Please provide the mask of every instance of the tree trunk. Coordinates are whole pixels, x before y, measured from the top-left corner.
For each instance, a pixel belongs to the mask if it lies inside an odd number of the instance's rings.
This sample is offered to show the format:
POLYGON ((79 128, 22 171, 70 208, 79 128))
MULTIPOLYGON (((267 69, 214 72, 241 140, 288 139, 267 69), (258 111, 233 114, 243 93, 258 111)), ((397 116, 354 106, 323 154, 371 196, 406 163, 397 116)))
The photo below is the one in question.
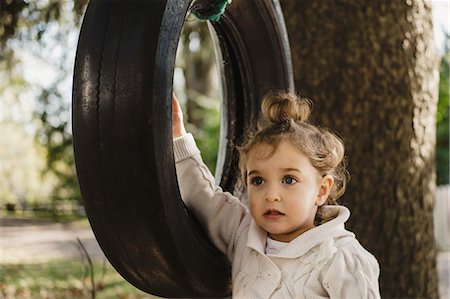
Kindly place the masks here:
POLYGON ((336 130, 345 141, 351 180, 341 203, 350 207, 352 214, 348 227, 355 232, 361 243, 377 257, 381 267, 380 286, 383 297, 438 298, 436 264, 436 251, 433 227, 433 213, 435 182, 435 118, 437 98, 438 70, 438 58, 433 41, 430 5, 421 0, 389 1, 358 1, 352 0, 330 1, 306 1, 284 0, 282 4, 291 45, 297 91, 304 96, 312 98, 316 107, 313 112, 314 122, 336 130))

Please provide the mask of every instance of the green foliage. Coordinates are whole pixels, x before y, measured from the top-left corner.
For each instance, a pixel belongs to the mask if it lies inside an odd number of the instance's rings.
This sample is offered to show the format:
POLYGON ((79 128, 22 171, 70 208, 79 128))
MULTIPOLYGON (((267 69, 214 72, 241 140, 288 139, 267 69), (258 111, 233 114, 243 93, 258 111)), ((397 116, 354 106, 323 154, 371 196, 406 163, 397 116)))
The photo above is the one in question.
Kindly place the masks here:
POLYGON ((52 202, 48 207, 43 206, 42 204, 36 205, 32 202, 27 210, 4 211, 0 211, 0 218, 5 220, 10 219, 27 221, 29 220, 46 221, 54 223, 67 223, 80 225, 84 228, 90 227, 83 208, 71 201, 63 201, 60 200, 52 202))
MULTIPOLYGON (((220 111, 218 105, 200 105, 194 113, 201 117, 200 129, 195 130, 194 134, 199 148, 202 154, 202 157, 205 163, 214 175, 217 159, 219 146, 220 124, 220 111)), ((197 99, 197 102, 204 102, 219 103, 219 99, 209 98, 203 98, 205 97, 197 99)))
MULTIPOLYGON (((35 264, 3 264, 0 268, 0 298, 13 298, 17 299, 34 298, 92 298, 91 292, 92 287, 88 272, 85 264, 80 261, 59 260, 47 263, 35 264)), ((96 298, 156 298, 137 289, 124 280, 109 264, 94 263, 94 277, 96 298)))
POLYGON ((187 130, 194 135, 198 146, 202 154, 202 158, 213 174, 215 169, 219 145, 220 123, 220 96, 219 75, 215 61, 213 44, 211 38, 206 22, 200 22, 191 17, 187 19, 184 25, 179 44, 176 62, 176 74, 174 82, 174 88, 175 92, 182 103, 187 130))
MULTIPOLYGON (((436 119, 437 123, 437 129, 436 160, 437 182, 438 185, 445 185, 450 183, 449 176, 450 171, 449 167, 450 163, 449 154, 449 144, 450 142, 449 137, 450 133, 449 130, 450 123, 449 114, 449 109, 450 73, 450 49, 447 47, 445 55, 441 58, 439 92, 439 97, 437 115, 436 119)), ((449 40, 448 35, 446 40, 449 40)))
POLYGON ((41 124, 36 133, 36 137, 39 143, 43 145, 46 150, 46 162, 47 166, 45 169, 44 174, 50 173, 56 177, 56 182, 51 195, 55 200, 68 199, 81 200, 81 195, 79 191, 78 182, 75 170, 75 163, 73 149, 73 141, 69 126, 68 118, 60 117, 71 110, 68 103, 58 99, 62 98, 55 85, 52 88, 43 89, 38 99, 38 104, 36 107, 36 117, 40 120, 41 124))
MULTIPOLYGON (((45 193, 53 200, 72 199, 80 201, 79 189, 75 172, 70 123, 70 99, 67 95, 70 88, 66 82, 72 77, 72 67, 75 43, 71 47, 68 38, 78 31, 82 15, 89 0, 62 1, 58 0, 37 0, 33 1, 11 0, 0 0, 0 66, 1 82, 11 90, 13 80, 20 80, 25 82, 15 89, 16 98, 35 96, 32 129, 36 135, 36 140, 43 150, 46 161, 46 166, 41 176, 42 181, 52 181, 52 190, 45 193), (34 64, 46 66, 39 80, 32 77, 39 73, 38 67, 33 70, 23 68, 21 64, 23 59, 31 60, 34 64)), ((24 181, 23 186, 28 182, 24 181)))
MULTIPOLYGON (((64 15, 63 10, 67 3, 66 1, 54 0, 36 0, 32 1, 16 0, 0 0, 0 40, 4 42, 12 38, 15 38, 22 33, 20 30, 24 27, 31 29, 32 39, 39 40, 47 28, 49 23, 56 21, 60 21, 64 15)), ((72 21, 77 25, 78 25, 85 8, 89 0, 74 0, 69 4, 74 12, 72 21)), ((2 45, 7 46, 6 44, 2 43, 2 45)))
POLYGON ((22 11, 26 8, 27 4, 24 0, 0 0, 0 38, 4 43, 8 39, 15 35, 18 24, 19 18, 22 11))

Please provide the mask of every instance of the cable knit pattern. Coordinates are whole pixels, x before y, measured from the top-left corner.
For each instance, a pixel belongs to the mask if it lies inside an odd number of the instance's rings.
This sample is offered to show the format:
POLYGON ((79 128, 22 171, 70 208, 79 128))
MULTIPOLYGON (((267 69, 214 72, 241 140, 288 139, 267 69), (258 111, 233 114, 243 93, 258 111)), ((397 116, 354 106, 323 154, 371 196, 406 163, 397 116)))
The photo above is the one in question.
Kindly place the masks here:
POLYGON ((201 159, 199 151, 191 133, 174 140, 174 154, 179 184, 182 197, 189 209, 197 215, 215 246, 227 255, 232 265, 233 298, 380 298, 378 283, 379 269, 378 263, 374 257, 360 245, 352 232, 346 230, 344 226, 350 215, 349 210, 342 206, 325 206, 324 211, 334 216, 331 220, 300 235, 278 253, 270 255, 265 254, 267 235, 253 220, 247 208, 236 197, 216 186, 213 177, 201 159))

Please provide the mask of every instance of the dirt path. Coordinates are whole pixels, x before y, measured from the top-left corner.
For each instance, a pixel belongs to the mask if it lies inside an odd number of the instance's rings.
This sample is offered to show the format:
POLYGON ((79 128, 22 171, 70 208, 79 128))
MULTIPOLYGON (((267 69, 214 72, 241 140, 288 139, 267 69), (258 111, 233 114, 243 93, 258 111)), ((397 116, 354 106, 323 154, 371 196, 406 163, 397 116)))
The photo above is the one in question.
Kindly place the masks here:
POLYGON ((75 223, 68 224, 54 223, 38 220, 0 219, 0 264, 35 263, 40 263, 55 259, 66 258, 82 259, 81 253, 77 241, 78 237, 88 252, 91 258, 99 261, 103 260, 104 256, 89 226, 85 224, 75 223))

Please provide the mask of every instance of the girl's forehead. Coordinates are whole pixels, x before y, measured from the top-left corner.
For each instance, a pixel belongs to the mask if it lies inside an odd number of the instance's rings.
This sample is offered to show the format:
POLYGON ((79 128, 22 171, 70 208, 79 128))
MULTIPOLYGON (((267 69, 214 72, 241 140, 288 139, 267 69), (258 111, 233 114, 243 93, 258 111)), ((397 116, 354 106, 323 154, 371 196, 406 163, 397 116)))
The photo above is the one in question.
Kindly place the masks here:
POLYGON ((306 157, 303 152, 294 145, 288 140, 282 140, 275 144, 269 144, 264 142, 254 145, 252 149, 249 152, 249 158, 261 160, 271 159, 270 158, 275 155, 283 157, 288 157, 299 156, 306 157))
POLYGON ((255 145, 250 149, 249 153, 249 157, 264 159, 265 158, 269 158, 274 154, 277 149, 278 145, 273 145, 266 143, 260 143, 255 145))
POLYGON ((254 171, 257 173, 274 173, 272 174, 284 173, 288 170, 297 170, 305 176, 309 176, 312 177, 319 174, 318 170, 313 166, 309 158, 301 151, 289 141, 281 141, 277 146, 266 144, 259 144, 250 150, 246 163, 246 172, 250 173, 254 171))

